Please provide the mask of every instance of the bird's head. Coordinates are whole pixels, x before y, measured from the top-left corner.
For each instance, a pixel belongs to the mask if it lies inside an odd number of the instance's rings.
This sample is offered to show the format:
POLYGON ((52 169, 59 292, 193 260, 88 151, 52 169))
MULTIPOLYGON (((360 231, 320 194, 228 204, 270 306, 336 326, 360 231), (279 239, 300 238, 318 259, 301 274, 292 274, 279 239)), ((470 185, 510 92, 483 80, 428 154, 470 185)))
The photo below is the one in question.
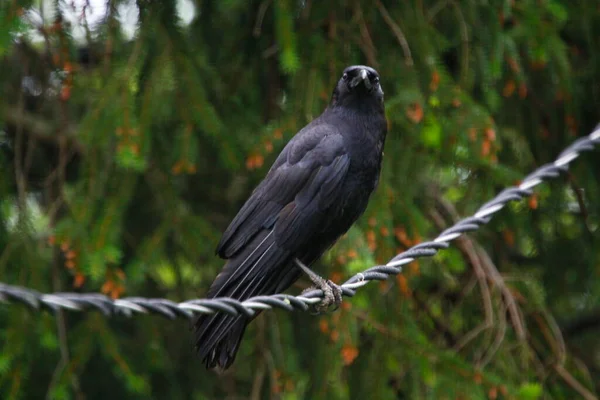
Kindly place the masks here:
POLYGON ((380 80, 378 72, 374 69, 368 66, 360 65, 346 67, 333 93, 331 104, 332 106, 341 105, 348 105, 356 103, 370 103, 374 101, 378 105, 383 103, 383 92, 380 85, 380 80))

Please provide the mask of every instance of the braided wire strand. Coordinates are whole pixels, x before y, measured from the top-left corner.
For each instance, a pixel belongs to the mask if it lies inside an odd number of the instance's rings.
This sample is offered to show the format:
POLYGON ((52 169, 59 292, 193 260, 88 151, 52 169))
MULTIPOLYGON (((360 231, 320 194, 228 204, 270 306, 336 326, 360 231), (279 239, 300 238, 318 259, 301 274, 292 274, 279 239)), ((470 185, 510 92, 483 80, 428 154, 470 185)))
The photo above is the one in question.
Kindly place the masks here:
MULTIPOLYGON (((134 297, 127 297, 114 300, 102 294, 58 293, 44 294, 32 289, 0 283, 0 302, 23 304, 34 310, 45 310, 56 311, 60 309, 79 311, 97 310, 106 316, 123 315, 156 314, 170 319, 181 318, 191 318, 197 313, 225 312, 231 315, 244 315, 250 317, 257 311, 277 308, 289 311, 298 310, 306 311, 310 306, 320 302, 323 295, 322 290, 315 290, 296 296, 284 294, 278 294, 266 296, 256 296, 243 301, 225 297, 189 300, 178 303, 167 299, 134 297)), ((439 234, 435 239, 418 244, 392 258, 387 264, 374 266, 353 276, 341 285, 343 296, 353 297, 357 289, 374 280, 385 280, 400 273, 402 267, 418 258, 434 256, 441 249, 449 247, 450 243, 465 233, 477 230, 490 221, 493 216, 509 203, 530 196, 534 187, 547 180, 557 177, 568 169, 570 163, 582 153, 593 149, 600 144, 600 123, 592 133, 577 140, 560 153, 555 161, 541 166, 525 177, 519 185, 504 189, 491 200, 484 204, 471 216, 463 219, 439 234)))

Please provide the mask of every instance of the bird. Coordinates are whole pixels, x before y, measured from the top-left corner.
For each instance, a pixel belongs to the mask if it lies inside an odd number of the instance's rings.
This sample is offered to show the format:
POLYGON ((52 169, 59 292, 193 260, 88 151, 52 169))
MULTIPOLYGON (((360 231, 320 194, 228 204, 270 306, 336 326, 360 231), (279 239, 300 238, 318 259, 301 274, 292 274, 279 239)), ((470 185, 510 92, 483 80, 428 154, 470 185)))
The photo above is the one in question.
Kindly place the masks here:
MULTIPOLYGON (((254 296, 275 294, 287 289, 304 274, 308 275, 314 286, 308 289, 320 289, 325 293, 318 310, 342 303, 342 288, 308 268, 318 259, 346 232, 364 212, 379 181, 387 129, 384 105, 384 93, 381 87, 379 74, 374 68, 363 65, 354 65, 345 68, 334 89, 329 103, 322 113, 303 128, 287 143, 270 168, 263 180, 258 184, 224 232, 215 253, 226 261, 209 288, 207 298, 227 297, 243 301, 254 296)), ((216 313, 201 315, 195 319, 193 327, 196 352, 208 369, 227 370, 234 361, 247 325, 258 315, 246 316, 216 313)))

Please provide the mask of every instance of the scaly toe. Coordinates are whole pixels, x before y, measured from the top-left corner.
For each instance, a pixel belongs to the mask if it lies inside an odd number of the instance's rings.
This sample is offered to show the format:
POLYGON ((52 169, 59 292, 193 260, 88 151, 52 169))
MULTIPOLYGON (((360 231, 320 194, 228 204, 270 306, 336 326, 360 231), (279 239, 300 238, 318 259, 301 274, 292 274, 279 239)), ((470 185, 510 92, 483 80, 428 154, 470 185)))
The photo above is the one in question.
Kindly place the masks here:
POLYGON ((342 291, 341 287, 330 280, 327 280, 324 285, 320 288, 323 292, 323 297, 320 303, 317 303, 314 307, 317 313, 321 314, 322 313, 335 311, 340 305, 342 301, 342 291), (334 306, 333 310, 330 306, 334 306))
POLYGON ((328 280, 327 283, 331 290, 332 296, 331 302, 330 305, 335 305, 335 308, 331 311, 334 311, 338 309, 341 304, 343 300, 343 292, 341 287, 330 280, 328 280))
MULTIPOLYGON (((310 309, 311 314, 316 315, 321 314, 322 310, 323 298, 320 302, 309 306, 309 311, 310 309)), ((310 286, 301 292, 301 296, 312 291, 317 290, 324 290, 320 287, 314 286, 310 286)))
POLYGON ((309 292, 315 290, 320 290, 323 292, 323 296, 320 302, 315 304, 311 306, 311 310, 313 314, 321 314, 328 311, 331 306, 336 306, 330 311, 334 311, 338 309, 342 302, 342 294, 343 292, 341 287, 330 280, 326 280, 328 281, 323 281, 323 285, 312 286, 302 291, 301 295, 309 292))

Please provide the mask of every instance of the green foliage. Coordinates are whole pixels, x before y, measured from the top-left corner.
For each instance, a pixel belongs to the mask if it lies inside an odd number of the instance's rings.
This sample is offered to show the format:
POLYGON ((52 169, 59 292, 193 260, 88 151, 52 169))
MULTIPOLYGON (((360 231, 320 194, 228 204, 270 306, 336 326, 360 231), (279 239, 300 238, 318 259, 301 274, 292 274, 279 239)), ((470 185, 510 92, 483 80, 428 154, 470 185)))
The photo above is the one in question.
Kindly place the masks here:
POLYGON ((519 387, 518 394, 518 398, 523 399, 532 400, 539 399, 542 394, 542 389, 540 385, 535 383, 524 383, 519 387))
MULTIPOLYGON (((389 128, 381 180, 365 214, 319 262, 316 268, 337 281, 388 259, 475 211, 502 188, 515 184, 529 171, 554 159, 564 147, 593 129, 600 109, 600 10, 595 2, 547 0, 364 1, 340 2, 304 1, 112 1, 101 11, 103 22, 85 24, 83 2, 40 2, 8 0, 0 3, 0 281, 47 291, 102 292, 112 297, 141 296, 183 300, 203 296, 224 262, 213 254, 218 238, 288 140, 325 107, 344 66, 361 63, 377 68, 382 78, 389 128)), ((598 324, 576 325, 588 315, 600 315, 600 254, 598 248, 600 221, 600 157, 595 153, 578 159, 566 177, 536 188, 532 199, 509 205, 485 227, 431 258, 408 264, 397 278, 367 285, 333 314, 265 312, 250 325, 233 368, 223 375, 206 372, 192 350, 189 323, 150 316, 107 318, 97 312, 53 314, 0 304, 0 398, 255 399, 400 399, 549 399, 596 398, 600 390, 598 324)), ((305 280, 289 291, 297 294, 305 280)))

